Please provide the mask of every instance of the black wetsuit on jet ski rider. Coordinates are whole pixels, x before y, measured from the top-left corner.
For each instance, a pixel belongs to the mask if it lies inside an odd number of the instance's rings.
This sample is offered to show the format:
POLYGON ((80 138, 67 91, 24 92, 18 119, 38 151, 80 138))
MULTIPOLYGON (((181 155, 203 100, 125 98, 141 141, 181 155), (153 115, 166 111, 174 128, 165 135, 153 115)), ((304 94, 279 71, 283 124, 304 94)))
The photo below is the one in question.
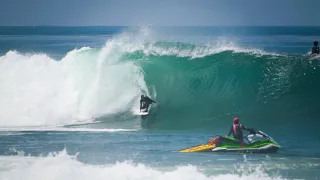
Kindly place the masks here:
POLYGON ((140 106, 140 113, 142 109, 144 113, 145 112, 148 112, 148 107, 149 109, 150 104, 154 103, 158 103, 157 102, 151 99, 147 96, 141 95, 140 106))

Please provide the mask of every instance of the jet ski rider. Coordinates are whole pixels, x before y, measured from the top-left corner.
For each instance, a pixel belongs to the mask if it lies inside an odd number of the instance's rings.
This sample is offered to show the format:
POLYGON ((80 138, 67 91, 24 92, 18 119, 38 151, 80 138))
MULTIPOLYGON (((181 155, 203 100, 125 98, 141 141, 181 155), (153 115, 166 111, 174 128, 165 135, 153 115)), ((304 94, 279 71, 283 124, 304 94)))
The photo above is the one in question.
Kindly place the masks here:
POLYGON ((252 128, 247 128, 238 122, 240 121, 238 117, 235 117, 233 120, 233 125, 231 127, 227 136, 229 137, 231 134, 232 133, 233 133, 233 137, 238 140, 240 141, 240 145, 243 146, 245 145, 243 139, 244 138, 243 135, 243 131, 242 131, 243 129, 251 132, 254 131, 252 128))

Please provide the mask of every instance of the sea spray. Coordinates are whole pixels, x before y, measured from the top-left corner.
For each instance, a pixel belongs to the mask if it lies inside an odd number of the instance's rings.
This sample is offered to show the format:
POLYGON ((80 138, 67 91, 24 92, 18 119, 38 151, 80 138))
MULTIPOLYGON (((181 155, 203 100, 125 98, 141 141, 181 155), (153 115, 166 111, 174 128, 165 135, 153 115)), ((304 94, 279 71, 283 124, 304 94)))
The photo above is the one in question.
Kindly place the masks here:
POLYGON ((63 151, 55 153, 55 152, 43 157, 19 156, 0 157, 1 161, 0 168, 4 168, 8 170, 0 172, 0 178, 4 180, 17 180, 22 178, 26 180, 45 180, 49 179, 64 180, 71 178, 81 180, 85 180, 89 179, 96 180, 108 179, 113 180, 120 180, 124 179, 128 180, 151 180, 155 179, 158 180, 167 179, 172 180, 186 179, 190 180, 237 179, 250 179, 277 180, 286 179, 279 176, 271 176, 266 174, 263 170, 258 168, 255 170, 253 169, 247 172, 244 170, 240 173, 234 173, 230 172, 225 174, 216 173, 213 168, 210 173, 204 173, 201 169, 196 166, 190 165, 183 165, 176 167, 168 167, 164 168, 158 167, 154 167, 139 163, 135 164, 130 162, 119 162, 114 164, 96 165, 86 164, 77 160, 77 154, 73 155, 68 155, 65 148, 63 151), (7 163, 9 157, 11 163, 7 163))

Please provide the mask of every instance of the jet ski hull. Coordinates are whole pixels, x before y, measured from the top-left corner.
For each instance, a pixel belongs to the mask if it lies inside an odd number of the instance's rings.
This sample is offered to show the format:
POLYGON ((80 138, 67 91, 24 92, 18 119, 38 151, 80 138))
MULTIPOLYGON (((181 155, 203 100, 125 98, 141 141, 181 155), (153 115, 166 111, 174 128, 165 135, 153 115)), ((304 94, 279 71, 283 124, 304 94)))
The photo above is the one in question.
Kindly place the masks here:
POLYGON ((251 147, 249 146, 233 148, 229 147, 218 147, 211 150, 213 152, 230 152, 247 153, 276 153, 279 149, 279 147, 275 145, 271 144, 269 144, 259 147, 251 147))
POLYGON ((209 143, 191 147, 186 149, 181 150, 178 152, 228 152, 249 153, 273 153, 277 152, 280 148, 280 145, 274 141, 271 137, 266 137, 268 136, 263 137, 260 135, 249 135, 249 143, 243 146, 241 146, 239 141, 235 140, 234 138, 224 137, 218 136, 209 141, 209 143), (260 140, 255 140, 258 138, 260 140))
POLYGON ((230 152, 249 153, 274 153, 278 151, 279 149, 279 147, 275 145, 271 144, 267 144, 263 146, 255 147, 250 146, 238 147, 227 147, 229 146, 223 147, 215 147, 215 145, 204 144, 202 145, 195 146, 185 149, 178 151, 181 152, 230 152))

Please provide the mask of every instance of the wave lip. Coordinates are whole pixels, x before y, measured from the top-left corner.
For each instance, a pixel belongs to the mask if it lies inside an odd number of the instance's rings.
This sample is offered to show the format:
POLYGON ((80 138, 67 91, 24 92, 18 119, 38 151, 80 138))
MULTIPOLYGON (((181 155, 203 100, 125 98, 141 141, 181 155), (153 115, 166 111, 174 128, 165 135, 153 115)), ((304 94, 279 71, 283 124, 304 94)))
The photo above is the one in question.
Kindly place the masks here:
POLYGON ((144 55, 148 56, 152 55, 157 56, 165 56, 188 57, 194 59, 202 58, 225 52, 230 51, 234 53, 243 53, 251 55, 262 56, 275 56, 273 57, 282 56, 287 56, 285 55, 271 52, 267 52, 263 50, 254 48, 243 48, 238 46, 233 43, 229 42, 216 42, 215 44, 211 43, 207 43, 202 45, 193 44, 178 42, 163 42, 159 41, 151 42, 140 42, 116 41, 117 46, 122 47, 124 51, 128 53, 139 52, 143 52, 144 55))

